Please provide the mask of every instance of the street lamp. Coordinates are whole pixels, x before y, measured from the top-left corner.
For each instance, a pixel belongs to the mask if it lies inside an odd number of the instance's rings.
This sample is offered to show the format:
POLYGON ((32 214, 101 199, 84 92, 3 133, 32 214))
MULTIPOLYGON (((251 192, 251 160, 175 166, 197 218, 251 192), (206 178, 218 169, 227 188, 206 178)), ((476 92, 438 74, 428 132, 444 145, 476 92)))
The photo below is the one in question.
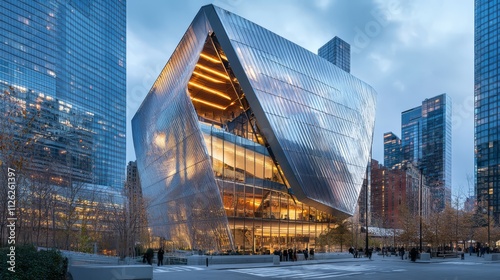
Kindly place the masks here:
POLYGON ((368 187, 371 182, 371 178, 368 176, 371 176, 370 167, 371 169, 371 163, 369 163, 367 168, 366 171, 366 176, 365 195, 365 230, 366 228, 365 237, 365 251, 368 256, 368 254, 368 208, 368 187))
POLYGON ((487 209, 487 220, 488 218, 487 224, 488 226, 487 231, 488 247, 490 246, 490 197, 492 190, 493 189, 489 188, 488 191, 487 209))
POLYGON ((422 194, 423 184, 423 171, 421 167, 419 168, 420 174, 419 195, 419 242, 420 252, 422 252, 422 210, 422 204, 423 198, 422 194))

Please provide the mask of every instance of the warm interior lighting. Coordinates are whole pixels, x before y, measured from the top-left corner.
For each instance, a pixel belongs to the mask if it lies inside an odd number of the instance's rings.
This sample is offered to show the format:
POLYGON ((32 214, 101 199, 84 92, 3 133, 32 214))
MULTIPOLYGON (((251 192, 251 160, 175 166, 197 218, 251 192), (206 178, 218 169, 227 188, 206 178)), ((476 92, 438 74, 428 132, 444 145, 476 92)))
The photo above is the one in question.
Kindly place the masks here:
POLYGON ((164 133, 159 133, 154 136, 154 142, 156 146, 160 148, 165 149, 166 145, 166 134, 164 133))
POLYGON ((231 100, 231 97, 230 97, 226 94, 220 91, 215 90, 197 83, 190 81, 189 84, 190 85, 206 91, 217 95, 224 98, 228 100, 231 100))
POLYGON ((212 62, 217 63, 219 63, 222 62, 217 59, 203 53, 201 53, 200 56, 212 62))
POLYGON ((230 78, 224 73, 222 73, 218 71, 212 69, 208 67, 204 66, 200 64, 196 64, 197 68, 198 66, 199 68, 214 74, 225 79, 229 80, 230 78))
POLYGON ((193 74, 197 76, 201 77, 207 80, 217 83, 224 83, 224 81, 219 80, 206 75, 196 71, 194 71, 193 74))
POLYGON ((224 107, 220 105, 207 101, 200 99, 192 97, 191 96, 191 100, 194 101, 199 102, 206 105, 222 110, 224 110, 228 107, 224 107))

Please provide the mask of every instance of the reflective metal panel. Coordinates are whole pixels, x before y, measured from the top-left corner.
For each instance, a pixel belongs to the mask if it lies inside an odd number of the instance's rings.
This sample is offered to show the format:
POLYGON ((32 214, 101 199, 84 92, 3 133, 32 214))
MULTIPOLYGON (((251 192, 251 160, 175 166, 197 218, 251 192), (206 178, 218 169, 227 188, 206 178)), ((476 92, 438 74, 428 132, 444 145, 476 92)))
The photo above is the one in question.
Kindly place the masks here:
POLYGON ((197 62, 210 29, 203 12, 199 12, 158 78, 132 121, 134 142, 142 186, 148 209, 150 225, 154 234, 176 242, 177 246, 199 249, 212 249, 223 250, 232 249, 232 241, 218 188, 213 175, 210 159, 205 146, 195 110, 187 93, 187 85, 197 62))
POLYGON ((219 8, 215 7, 217 17, 209 18, 222 46, 245 93, 258 122, 261 131, 267 139, 274 154, 293 190, 298 199, 331 213, 353 215, 369 158, 374 124, 376 93, 370 86, 314 54, 271 32, 247 20, 219 8))
MULTIPOLYGON (((224 10, 208 5, 201 9, 152 88, 132 121, 134 142, 144 195, 148 198, 151 225, 155 233, 191 248, 204 249, 234 249, 232 238, 241 239, 245 248, 245 234, 250 231, 264 239, 274 231, 279 232, 281 222, 276 223, 277 227, 264 223, 264 219, 301 220, 305 229, 315 222, 329 223, 333 214, 344 217, 353 214, 368 162, 374 124, 375 104, 375 91, 369 86, 325 60, 294 44, 258 26, 224 10), (231 217, 244 218, 242 225, 232 218, 231 235, 227 218, 228 212, 231 217), (292 197, 286 193, 286 187, 292 187, 292 197), (302 203, 292 202, 295 197, 302 203)), ((299 232, 282 238, 290 241, 299 232)))

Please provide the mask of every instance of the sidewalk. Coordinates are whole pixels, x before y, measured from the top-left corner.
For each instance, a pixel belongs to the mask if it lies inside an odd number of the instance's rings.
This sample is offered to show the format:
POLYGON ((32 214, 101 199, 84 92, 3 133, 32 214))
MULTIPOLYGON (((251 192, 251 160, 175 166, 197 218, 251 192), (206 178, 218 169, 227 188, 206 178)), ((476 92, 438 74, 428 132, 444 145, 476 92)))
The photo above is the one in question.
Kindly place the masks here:
MULTIPOLYGON (((275 267, 283 267, 294 266, 309 265, 333 263, 358 262, 401 262, 412 263, 408 258, 403 260, 398 256, 385 257, 374 254, 371 260, 366 257, 354 258, 350 254, 343 258, 316 260, 306 260, 291 262, 282 261, 279 265, 275 265, 272 263, 249 263, 227 264, 209 264, 209 266, 199 266, 209 270, 219 270, 242 269, 256 268, 275 267)), ((470 264, 471 262, 476 263, 482 263, 486 264, 499 263, 500 261, 486 261, 484 257, 478 257, 475 255, 469 256, 467 253, 462 261, 460 257, 452 258, 431 258, 430 261, 423 261, 417 260, 416 263, 424 263, 428 264, 437 263, 459 263, 470 264)))
MULTIPOLYGON (((500 261, 488 261, 483 257, 478 257, 474 254, 470 255, 466 253, 463 260, 459 257, 446 257, 448 258, 437 257, 431 258, 430 261, 422 261, 418 259, 417 258, 416 263, 433 263, 454 262, 462 262, 467 263, 471 262, 480 263, 497 263, 500 261)), ((385 257, 377 255, 373 258, 379 261, 386 261, 407 262, 411 262, 410 258, 402 260, 400 256, 395 256, 385 257)))
POLYGON ((347 255, 347 253, 345 258, 326 259, 320 260, 311 260, 293 261, 295 262, 289 261, 282 261, 279 265, 275 265, 272 263, 249 263, 227 264, 214 264, 204 268, 206 269, 213 270, 245 269, 253 268, 276 267, 283 267, 292 266, 309 265, 331 263, 354 262, 366 262, 370 261, 367 257, 361 258, 353 258, 352 255, 347 255))

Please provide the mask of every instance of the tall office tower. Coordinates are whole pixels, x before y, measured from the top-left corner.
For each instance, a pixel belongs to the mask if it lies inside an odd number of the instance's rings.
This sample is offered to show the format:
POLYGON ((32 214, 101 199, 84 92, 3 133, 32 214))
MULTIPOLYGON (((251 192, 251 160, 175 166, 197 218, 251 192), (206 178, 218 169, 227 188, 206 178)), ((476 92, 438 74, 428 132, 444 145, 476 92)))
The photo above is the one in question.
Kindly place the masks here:
POLYGON ((136 244, 147 243, 148 239, 147 224, 147 217, 145 204, 143 198, 139 175, 137 167, 136 161, 130 161, 127 166, 127 170, 124 191, 126 197, 128 226, 128 238, 131 242, 124 244, 125 252, 130 255, 134 252, 136 244))
POLYGON ((318 55, 326 59, 335 65, 339 67, 345 71, 349 73, 350 71, 350 45, 346 42, 339 38, 340 37, 335 36, 335 37, 318 49, 318 55))
POLYGON ((447 203, 451 203, 451 113, 451 100, 445 93, 423 101, 421 106, 402 112, 402 142, 403 160, 415 163, 422 171, 427 180, 431 193, 431 206, 433 211, 442 211, 447 203))
POLYGON ((402 150, 403 160, 406 160, 410 162, 419 162, 422 156, 421 151, 422 117, 422 109, 420 106, 406 111, 402 112, 401 129, 402 140, 401 144, 402 150))
POLYGON ((475 7, 475 83, 474 92, 475 102, 475 189, 477 204, 482 212, 492 214, 495 222, 499 225, 500 219, 500 130, 500 121, 498 117, 500 104, 499 95, 499 84, 500 74, 497 69, 500 62, 498 31, 500 27, 498 16, 500 9, 500 1, 483 1, 475 0, 475 7))
POLYGON ((124 182, 126 117, 126 72, 125 67, 126 51, 126 1, 31 1, 5 0, 0 2, 0 27, 1 31, 0 58, 0 88, 1 106, 6 109, 4 119, 9 118, 15 123, 5 121, 1 125, 10 136, 2 139, 21 139, 22 146, 5 146, 0 155, 4 158, 16 150, 28 161, 27 168, 35 171, 37 177, 49 172, 51 182, 62 185, 76 181, 95 184, 113 189, 121 189, 124 182))
POLYGON ((402 153, 402 146, 401 139, 391 132, 386 132, 388 133, 384 133, 384 166, 390 169, 400 169, 402 165, 403 158, 402 153))

